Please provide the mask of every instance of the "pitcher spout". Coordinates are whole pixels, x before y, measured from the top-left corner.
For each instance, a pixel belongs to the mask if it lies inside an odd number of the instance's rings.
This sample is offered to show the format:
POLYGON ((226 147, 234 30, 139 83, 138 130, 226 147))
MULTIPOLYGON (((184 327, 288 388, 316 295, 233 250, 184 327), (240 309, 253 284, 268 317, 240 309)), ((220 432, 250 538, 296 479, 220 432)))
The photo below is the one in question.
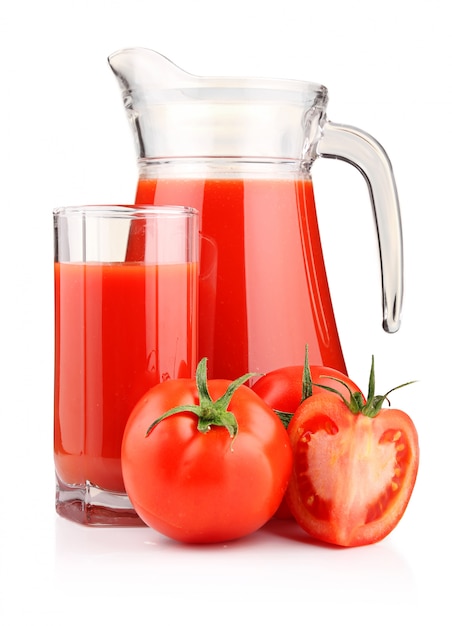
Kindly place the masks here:
POLYGON ((187 85, 197 79, 183 70, 163 55, 151 49, 137 47, 122 49, 114 52, 108 58, 109 64, 124 92, 142 92, 146 96, 150 95, 150 90, 171 88, 176 84, 183 86, 185 76, 187 85))
POLYGON ((138 159, 229 157, 260 159, 288 159, 306 161, 308 168, 315 157, 314 143, 319 137, 318 128, 324 118, 327 96, 326 87, 313 83, 291 80, 197 76, 186 72, 162 55, 152 50, 141 48, 130 48, 113 53, 108 60, 121 88, 123 101, 136 141, 138 159))

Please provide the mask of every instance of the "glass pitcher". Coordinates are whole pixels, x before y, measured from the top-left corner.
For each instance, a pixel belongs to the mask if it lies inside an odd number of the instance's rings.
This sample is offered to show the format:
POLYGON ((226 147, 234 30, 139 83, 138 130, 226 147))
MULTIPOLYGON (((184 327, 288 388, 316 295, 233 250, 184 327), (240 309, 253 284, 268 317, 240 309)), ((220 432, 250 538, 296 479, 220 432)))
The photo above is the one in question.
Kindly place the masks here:
MULTIPOLYGON (((199 356, 208 358, 209 377, 233 379, 247 372, 264 373, 279 367, 303 363, 306 343, 312 364, 322 364, 346 372, 327 281, 316 214, 311 168, 317 156, 343 159, 357 167, 367 181, 377 225, 382 277, 383 327, 388 332, 398 331, 403 289, 402 233, 396 187, 389 158, 376 140, 357 128, 331 123, 326 116, 328 93, 323 85, 293 80, 217 77, 199 77, 187 73, 156 52, 141 47, 115 51, 108 60, 121 88, 123 100, 135 140, 139 172, 136 203, 189 205, 199 209, 202 239, 199 296, 199 356)), ((144 242, 131 231, 129 242, 132 256, 144 242)))

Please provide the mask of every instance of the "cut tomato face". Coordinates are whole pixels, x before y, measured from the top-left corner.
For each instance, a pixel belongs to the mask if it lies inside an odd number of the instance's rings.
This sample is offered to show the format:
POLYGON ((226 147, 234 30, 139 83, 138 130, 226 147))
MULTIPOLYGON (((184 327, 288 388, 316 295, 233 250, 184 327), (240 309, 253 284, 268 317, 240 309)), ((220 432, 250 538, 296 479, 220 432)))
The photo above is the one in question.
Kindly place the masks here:
POLYGON ((286 495, 288 506, 299 525, 312 536, 323 541, 342 546, 354 546, 370 544, 381 540, 393 530, 403 515, 410 499, 417 475, 419 460, 419 447, 417 433, 412 421, 406 413, 396 409, 382 409, 373 417, 351 411, 341 398, 332 393, 322 393, 307 398, 295 413, 288 427, 288 432, 294 455, 293 471, 286 495))
MULTIPOLYGON (((300 405, 303 399, 303 380, 305 367, 304 365, 282 367, 272 371, 257 379, 252 388, 279 416, 281 420, 287 426, 294 413, 300 405)), ((351 392, 361 392, 354 382, 344 373, 329 367, 312 365, 309 369, 310 373, 310 382, 313 383, 309 389, 312 395, 330 393, 321 388, 319 384, 327 384, 339 391, 343 392, 346 385, 351 392)), ((275 515, 279 519, 293 519, 285 497, 275 515)))

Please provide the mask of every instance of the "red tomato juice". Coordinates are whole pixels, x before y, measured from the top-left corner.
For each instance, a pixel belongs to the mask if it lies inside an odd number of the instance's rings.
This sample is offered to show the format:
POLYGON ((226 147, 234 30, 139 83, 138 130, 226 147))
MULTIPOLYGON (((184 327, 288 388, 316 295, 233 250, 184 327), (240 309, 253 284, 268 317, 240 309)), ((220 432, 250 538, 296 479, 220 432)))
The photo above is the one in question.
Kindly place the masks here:
POLYGON ((280 367, 303 364, 306 344, 308 344, 311 364, 325 365, 346 372, 330 298, 320 239, 311 179, 198 179, 182 178, 139 179, 136 203, 182 204, 194 207, 200 212, 200 226, 203 237, 201 249, 201 270, 199 290, 199 357, 207 356, 209 377, 233 379, 247 372, 264 373, 280 367))
POLYGON ((196 302, 192 302, 197 271, 196 264, 164 265, 148 265, 140 263, 55 263, 56 346, 55 377, 55 465, 58 478, 68 485, 91 484, 106 490, 124 493, 120 456, 123 431, 131 409, 148 388, 168 378, 193 377, 196 366, 196 302))

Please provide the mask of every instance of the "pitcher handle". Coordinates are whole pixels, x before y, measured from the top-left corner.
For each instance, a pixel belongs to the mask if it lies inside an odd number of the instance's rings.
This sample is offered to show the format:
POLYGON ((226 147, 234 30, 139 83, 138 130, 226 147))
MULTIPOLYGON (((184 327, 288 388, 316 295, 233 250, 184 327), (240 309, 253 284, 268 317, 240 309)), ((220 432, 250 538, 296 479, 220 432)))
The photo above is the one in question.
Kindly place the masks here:
POLYGON ((397 190, 390 161, 383 147, 370 135, 354 127, 337 124, 326 121, 323 127, 323 133, 316 148, 320 157, 341 159, 355 166, 365 178, 368 186, 376 224, 379 249, 382 286, 383 327, 386 332, 393 333, 399 329, 403 296, 403 246, 401 220, 397 190))

